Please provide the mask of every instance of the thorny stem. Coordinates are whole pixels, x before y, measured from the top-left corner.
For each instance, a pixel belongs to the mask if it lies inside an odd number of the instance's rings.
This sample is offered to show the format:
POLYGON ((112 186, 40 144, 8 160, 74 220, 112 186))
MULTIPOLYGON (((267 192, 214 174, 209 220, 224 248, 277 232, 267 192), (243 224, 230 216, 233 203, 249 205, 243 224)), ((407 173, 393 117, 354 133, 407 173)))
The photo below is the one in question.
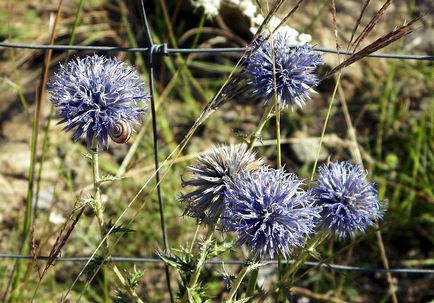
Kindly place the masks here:
MULTIPOLYGON (((94 140, 91 152, 92 160, 93 181, 94 195, 93 199, 94 201, 94 210, 98 223, 100 229, 100 233, 105 235, 105 231, 104 218, 103 209, 101 201, 100 177, 99 172, 99 167, 98 146, 95 138, 94 140)), ((107 247, 107 242, 104 246, 107 247)))
MULTIPOLYGON (((105 239, 106 231, 106 227, 104 221, 104 212, 101 200, 101 187, 100 189, 101 181, 99 171, 98 143, 94 137, 91 151, 92 159, 93 183, 94 191, 94 195, 93 199, 94 203, 94 209, 95 215, 97 219, 100 230, 101 238, 103 242, 103 252, 105 260, 110 260, 111 258, 109 251, 108 244, 105 239)), ((111 267, 116 277, 123 287, 128 293, 132 297, 137 301, 135 302, 143 303, 143 302, 129 285, 116 265, 112 263, 111 267)))
MULTIPOLYGON (((216 224, 213 224, 213 225, 209 227, 204 244, 203 244, 197 264, 194 272, 190 279, 188 286, 189 289, 194 288, 197 283, 198 280, 203 266, 205 265, 207 257, 209 247, 212 242, 213 234, 216 228, 216 224)), ((188 300, 188 290, 186 289, 185 293, 182 299, 182 302, 187 302, 188 300)))
POLYGON ((310 252, 313 251, 320 245, 328 238, 328 234, 323 232, 322 232, 310 240, 306 247, 308 248, 303 249, 296 259, 293 262, 288 270, 284 272, 283 276, 278 281, 276 286, 273 287, 269 292, 277 291, 279 293, 282 286, 287 280, 295 275, 297 271, 305 262, 310 255, 310 252))
POLYGON ((197 224, 196 228, 192 241, 189 251, 191 253, 192 253, 194 246, 194 245, 196 241, 197 237, 200 227, 200 226, 201 225, 197 224))
POLYGON ((313 251, 320 245, 328 238, 328 234, 323 232, 321 232, 310 241, 310 245, 299 254, 298 258, 297 258, 283 277, 282 281, 283 281, 287 280, 290 276, 295 274, 297 271, 304 263, 310 255, 310 251, 313 251))
POLYGON ((144 303, 138 296, 135 292, 133 288, 129 287, 127 282, 120 271, 119 270, 116 265, 113 264, 112 269, 115 273, 115 275, 120 283, 122 284, 127 291, 129 295, 135 299, 135 302, 140 303, 144 303))
MULTIPOLYGON (((256 269, 252 271, 249 278, 246 292, 246 296, 247 298, 251 298, 252 297, 256 286, 259 270, 260 269, 256 269)), ((253 300, 249 299, 248 302, 250 302, 253 300)))
POLYGON ((223 302, 230 303, 228 302, 232 302, 232 300, 243 280, 247 273, 252 269, 252 265, 247 265, 249 266, 243 266, 242 270, 238 273, 237 277, 234 282, 230 291, 226 297, 223 302))

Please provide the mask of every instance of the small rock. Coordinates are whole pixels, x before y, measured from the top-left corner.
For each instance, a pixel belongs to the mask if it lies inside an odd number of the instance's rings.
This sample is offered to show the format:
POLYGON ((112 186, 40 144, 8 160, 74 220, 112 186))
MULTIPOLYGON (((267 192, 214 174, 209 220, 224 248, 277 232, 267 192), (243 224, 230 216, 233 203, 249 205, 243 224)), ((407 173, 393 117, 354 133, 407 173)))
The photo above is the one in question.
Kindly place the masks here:
POLYGON ((41 188, 39 192, 37 208, 43 210, 48 209, 52 204, 54 200, 53 189, 51 188, 41 188))
POLYGON ((30 163, 30 150, 28 144, 18 143, 4 143, 0 148, 0 173, 6 174, 27 176, 30 163))
MULTIPOLYGON (((15 115, 11 117, 7 120, 2 123, 2 127, 3 131, 2 132, 5 137, 7 141, 13 141, 17 142, 30 141, 32 134, 32 127, 28 119, 25 115, 21 114, 19 115, 15 115)), ((29 147, 26 148, 29 149, 29 147)))
POLYGON ((274 283, 277 277, 277 266, 267 266, 259 268, 258 274, 257 283, 261 288, 265 288, 269 287, 272 283, 274 283))
MULTIPOLYGON (((299 141, 296 143, 292 143, 291 146, 292 150, 297 158, 300 162, 311 163, 315 161, 317 157, 317 151, 319 146, 320 140, 319 138, 309 138, 307 137, 303 138, 304 135, 299 133, 298 135, 299 141)), ((327 159, 329 154, 323 144, 318 159, 321 161, 327 159)))
POLYGON ((53 212, 51 212, 49 216, 49 220, 52 224, 56 225, 60 225, 65 223, 66 221, 66 219, 61 215, 57 213, 53 212))

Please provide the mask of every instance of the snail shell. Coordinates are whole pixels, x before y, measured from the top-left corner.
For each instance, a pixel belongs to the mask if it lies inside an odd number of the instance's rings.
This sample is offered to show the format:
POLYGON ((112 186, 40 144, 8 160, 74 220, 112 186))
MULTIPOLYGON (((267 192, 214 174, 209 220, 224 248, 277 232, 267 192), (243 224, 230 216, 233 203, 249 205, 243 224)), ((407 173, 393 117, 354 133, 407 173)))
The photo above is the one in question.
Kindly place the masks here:
POLYGON ((115 123, 114 127, 109 131, 109 135, 114 142, 120 144, 126 143, 129 139, 131 136, 132 132, 132 128, 130 124, 126 121, 124 120, 119 120, 119 121, 115 123))

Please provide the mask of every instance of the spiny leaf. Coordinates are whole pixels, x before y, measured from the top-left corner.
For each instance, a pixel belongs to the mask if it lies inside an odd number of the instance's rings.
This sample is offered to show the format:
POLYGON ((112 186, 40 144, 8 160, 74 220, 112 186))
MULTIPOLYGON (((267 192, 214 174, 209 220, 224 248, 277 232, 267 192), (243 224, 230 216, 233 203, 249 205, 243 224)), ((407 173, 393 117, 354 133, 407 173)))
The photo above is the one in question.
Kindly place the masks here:
POLYGON ((187 287, 188 299, 189 297, 189 302, 194 303, 201 303, 202 301, 200 294, 195 291, 194 289, 188 288, 187 287))
POLYGON ((92 160, 92 155, 89 153, 82 154, 84 153, 81 154, 87 159, 90 160, 92 160))
POLYGON ((186 258, 192 259, 193 258, 193 254, 190 252, 190 248, 189 247, 185 247, 181 245, 180 244, 179 248, 174 248, 171 250, 177 253, 177 255, 182 255, 186 258))
POLYGON ((314 258, 314 259, 319 261, 320 259, 321 261, 321 256, 319 252, 315 249, 314 248, 310 248, 309 250, 308 248, 308 252, 310 256, 314 258))
POLYGON ((125 227, 121 224, 116 226, 111 221, 106 224, 106 230, 111 230, 110 234, 119 233, 126 233, 135 232, 135 230, 125 227))
POLYGON ((101 256, 96 256, 91 260, 85 270, 85 274, 89 276, 93 276, 97 270, 98 272, 102 266, 105 262, 105 259, 101 256))
POLYGON ((132 273, 128 273, 127 282, 129 288, 134 289, 136 288, 144 274, 145 273, 141 271, 137 271, 136 266, 134 266, 134 270, 132 273))
POLYGON ((203 288, 199 285, 197 285, 193 288, 187 288, 187 292, 189 300, 190 303, 208 303, 212 302, 206 294, 206 293, 203 288))
POLYGON ((162 260, 164 262, 168 265, 172 267, 176 268, 182 272, 192 272, 195 268, 192 261, 191 257, 187 255, 183 254, 179 255, 179 256, 172 253, 165 252, 159 249, 156 253, 162 260))
POLYGON ((214 245, 211 245, 209 255, 211 257, 216 257, 230 250, 234 247, 235 243, 235 241, 231 241, 229 242, 225 242, 219 243, 215 242, 214 245))

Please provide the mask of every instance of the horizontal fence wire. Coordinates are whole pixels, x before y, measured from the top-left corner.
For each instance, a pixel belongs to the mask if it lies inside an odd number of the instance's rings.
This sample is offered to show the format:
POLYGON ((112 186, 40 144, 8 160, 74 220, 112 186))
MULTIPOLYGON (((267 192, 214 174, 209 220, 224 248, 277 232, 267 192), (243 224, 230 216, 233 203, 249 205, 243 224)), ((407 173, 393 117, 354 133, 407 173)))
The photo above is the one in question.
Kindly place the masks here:
MULTIPOLYGON (((310 267, 319 267, 327 269, 332 269, 342 271, 348 271, 366 273, 395 273, 415 275, 429 275, 434 274, 434 269, 423 269, 401 268, 392 268, 388 269, 380 268, 371 268, 333 264, 318 262, 305 262, 304 265, 310 267)), ((160 259, 156 258, 126 257, 111 257, 111 262, 120 263, 150 263, 159 264, 164 262, 160 259)), ((49 260, 49 256, 37 256, 13 254, 0 254, 0 259, 10 259, 39 260, 44 261, 49 260)), ((241 260, 227 260, 213 259, 206 262, 211 265, 242 265, 247 263, 241 260)), ((83 256, 85 257, 62 257, 56 258, 56 262, 68 262, 83 263, 88 261, 89 257, 83 256)), ((265 260, 261 263, 265 265, 277 265, 279 260, 265 260)), ((294 261, 291 260, 281 262, 290 264, 294 261)))
MULTIPOLYGON (((151 47, 130 47, 108 46, 94 46, 90 45, 86 46, 80 45, 49 45, 27 44, 16 43, 0 42, 0 47, 7 48, 45 50, 51 49, 56 50, 106 51, 123 52, 140 52, 149 53, 150 49, 154 55, 188 54, 195 53, 211 54, 214 53, 237 53, 246 51, 244 47, 228 48, 168 48, 166 44, 158 44, 151 47)), ((413 60, 430 61, 434 61, 434 55, 423 55, 384 53, 374 53, 367 55, 367 57, 392 59, 413 60)), ((352 55, 353 52, 338 50, 331 48, 313 47, 314 50, 325 53, 330 53, 346 55, 352 55)))

